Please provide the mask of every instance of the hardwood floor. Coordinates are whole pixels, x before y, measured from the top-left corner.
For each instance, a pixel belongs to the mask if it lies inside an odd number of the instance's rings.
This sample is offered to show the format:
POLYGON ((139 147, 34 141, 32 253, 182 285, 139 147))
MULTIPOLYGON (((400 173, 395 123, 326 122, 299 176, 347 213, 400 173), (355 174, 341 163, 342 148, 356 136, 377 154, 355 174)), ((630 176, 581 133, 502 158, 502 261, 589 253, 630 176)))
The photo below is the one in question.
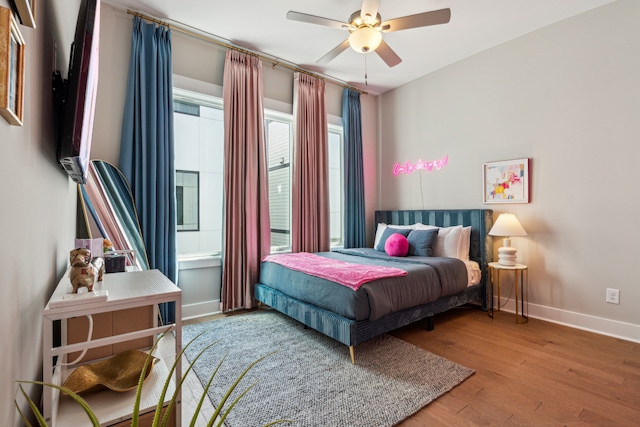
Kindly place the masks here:
MULTIPOLYGON (((424 349, 474 369, 476 374, 399 425, 403 427, 438 426, 510 425, 516 426, 640 426, 640 344, 630 342, 533 319, 527 323, 516 325, 513 313, 500 312, 492 319, 475 307, 464 307, 436 316, 435 329, 427 332, 420 324, 410 325, 393 332, 395 336, 424 349)), ((187 425, 193 412, 189 409, 199 392, 199 381, 192 376, 183 390, 183 424, 187 425)))
POLYGON ((515 324, 514 314, 506 312, 496 313, 494 320, 475 308, 462 308, 437 316, 435 329, 429 332, 416 325, 411 325, 395 331, 393 335, 424 349, 476 370, 473 376, 402 423, 402 427, 467 425, 560 426, 640 426, 640 344, 600 335, 534 319, 525 324, 515 324))

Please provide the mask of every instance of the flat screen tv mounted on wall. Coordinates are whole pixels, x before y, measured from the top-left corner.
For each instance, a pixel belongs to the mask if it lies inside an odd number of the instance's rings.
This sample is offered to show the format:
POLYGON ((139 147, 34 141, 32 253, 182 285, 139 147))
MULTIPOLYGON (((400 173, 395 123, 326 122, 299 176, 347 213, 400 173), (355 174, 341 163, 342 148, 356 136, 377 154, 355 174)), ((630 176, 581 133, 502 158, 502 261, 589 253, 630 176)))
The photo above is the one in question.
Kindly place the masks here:
POLYGON ((71 50, 67 80, 61 77, 59 70, 54 72, 53 83, 54 99, 57 105, 56 109, 57 123, 57 160, 74 182, 85 184, 90 154, 98 81, 100 0, 81 0, 74 39, 71 50))

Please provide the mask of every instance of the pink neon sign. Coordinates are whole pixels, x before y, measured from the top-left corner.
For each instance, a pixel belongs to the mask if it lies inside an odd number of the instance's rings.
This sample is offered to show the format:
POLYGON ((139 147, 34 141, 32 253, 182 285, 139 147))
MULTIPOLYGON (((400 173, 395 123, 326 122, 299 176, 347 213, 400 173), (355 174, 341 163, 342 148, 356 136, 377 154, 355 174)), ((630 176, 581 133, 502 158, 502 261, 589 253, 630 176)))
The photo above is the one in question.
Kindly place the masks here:
POLYGON ((401 173, 410 174, 415 171, 424 169, 428 172, 430 172, 434 169, 439 170, 444 166, 448 164, 448 156, 445 155, 440 159, 429 161, 422 161, 420 158, 417 163, 413 164, 406 162, 401 166, 399 162, 395 164, 393 172, 395 177, 401 173))

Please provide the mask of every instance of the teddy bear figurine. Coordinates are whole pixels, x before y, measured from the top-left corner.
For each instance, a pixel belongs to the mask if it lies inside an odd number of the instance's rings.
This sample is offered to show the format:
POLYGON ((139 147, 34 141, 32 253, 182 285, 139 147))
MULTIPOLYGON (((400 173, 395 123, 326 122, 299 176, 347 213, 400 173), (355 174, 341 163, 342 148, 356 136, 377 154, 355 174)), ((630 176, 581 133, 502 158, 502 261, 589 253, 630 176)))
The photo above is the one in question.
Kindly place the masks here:
POLYGON ((78 289, 85 286, 89 292, 93 291, 94 283, 102 281, 104 272, 105 271, 103 258, 99 257, 92 258, 91 252, 87 249, 81 248, 76 248, 70 252, 70 262, 71 266, 70 275, 70 279, 73 289, 73 293, 78 293, 78 289))

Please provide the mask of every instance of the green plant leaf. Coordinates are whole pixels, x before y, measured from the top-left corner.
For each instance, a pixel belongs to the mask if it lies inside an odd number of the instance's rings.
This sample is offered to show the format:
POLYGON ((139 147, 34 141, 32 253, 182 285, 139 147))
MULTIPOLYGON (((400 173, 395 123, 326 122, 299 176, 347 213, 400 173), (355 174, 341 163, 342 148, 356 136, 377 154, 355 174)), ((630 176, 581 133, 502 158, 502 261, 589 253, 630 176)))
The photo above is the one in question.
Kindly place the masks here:
MULTIPOLYGON (((183 374, 176 386, 174 393, 167 407, 162 422, 159 427, 166 427, 171 413, 174 407, 183 384, 186 379, 188 374, 193 368, 195 363, 206 351, 219 342, 220 341, 216 341, 204 347, 189 365, 187 369, 183 374)), ((182 357, 187 348, 198 338, 205 332, 203 332, 193 338, 182 350, 176 358, 170 370, 170 372, 163 388, 162 397, 158 403, 156 414, 159 414, 159 409, 164 398, 165 393, 169 386, 171 377, 172 377, 178 362, 181 363, 182 357)))
POLYGON ((195 427, 196 419, 197 421, 197 416, 200 412, 203 404, 213 380, 223 363, 226 359, 228 355, 228 351, 222 359, 221 359, 216 368, 210 377, 202 393, 193 415, 191 422, 190 427, 195 427))
POLYGON ((278 424, 287 422, 290 423, 294 422, 293 420, 283 419, 279 420, 277 420, 264 425, 263 427, 267 427, 278 424))
POLYGON ((133 407, 132 414, 132 420, 131 427, 138 427, 139 423, 139 412, 142 389, 142 387, 144 380, 144 376, 151 361, 153 357, 153 353, 162 338, 165 334, 171 330, 171 326, 162 333, 158 339, 156 339, 152 347, 149 351, 141 372, 136 389, 136 394, 133 407))
MULTIPOLYGON (((40 426, 42 427, 46 425, 45 421, 41 414, 35 405, 26 393, 23 388, 21 384, 19 386, 20 391, 27 401, 32 411, 36 417, 40 426)), ((28 421, 18 405, 17 401, 14 400, 14 403, 18 412, 20 415, 26 427, 32 427, 31 423, 28 421)))
MULTIPOLYGON (((182 386, 187 374, 191 369, 197 358, 190 364, 189 368, 176 385, 174 393, 165 411, 164 417, 160 421, 160 416, 163 408, 166 394, 172 380, 177 364, 181 362, 183 353, 205 332, 203 331, 188 342, 182 349, 176 357, 170 369, 157 402, 152 427, 161 427, 166 426, 182 386)), ((153 353, 159 343, 166 333, 170 332, 171 326, 166 331, 161 334, 150 350, 142 370, 138 383, 132 416, 132 422, 131 427, 139 427, 139 410, 142 390, 144 379, 144 374, 153 357, 153 353)), ((217 343, 215 342, 210 344, 201 351, 198 357, 205 351, 217 343)))
MULTIPOLYGON (((18 383, 27 383, 45 386, 57 389, 71 397, 75 401, 80 404, 94 427, 99 427, 100 423, 97 417, 86 401, 82 397, 66 387, 40 381, 31 381, 19 380, 18 383)), ((39 410, 23 390, 23 393, 37 418, 43 418, 41 423, 39 419, 40 426, 46 426, 46 423, 39 410)))
MULTIPOLYGON (((142 389, 145 377, 145 373, 154 356, 153 353, 166 333, 170 332, 173 326, 169 326, 155 341, 147 356, 139 378, 136 393, 132 415, 132 422, 131 427, 138 427, 139 423, 139 413, 142 389)), ((157 408, 162 408, 164 400, 165 391, 163 391, 159 399, 157 408)), ((152 426, 157 427, 159 414, 157 409, 156 411, 152 425, 152 426)), ((171 380, 171 374, 169 374, 165 383, 165 387, 171 380)))
MULTIPOLYGON (((241 381, 252 368, 258 363, 267 357, 271 356, 273 354, 277 353, 277 350, 259 358, 253 362, 243 371, 229 388, 221 400, 213 415, 209 421, 208 426, 211 427, 214 421, 221 411, 224 405, 241 381)), ((243 391, 230 405, 222 414, 219 421, 218 426, 222 425, 232 409, 249 390, 257 384, 256 382, 243 391)))
MULTIPOLYGON (((219 426, 223 424, 230 412, 233 407, 238 403, 241 398, 245 396, 247 392, 251 390, 258 382, 256 382, 248 387, 235 399, 231 403, 227 409, 223 412, 218 425, 219 426)), ((225 396, 224 401, 225 403, 231 392, 233 392, 239 383, 240 377, 230 388, 227 394, 225 396)), ((251 368, 248 368, 243 374, 247 372, 251 368)), ((222 409, 223 404, 219 405, 222 409)), ((241 375, 242 378, 245 375, 241 375)))

